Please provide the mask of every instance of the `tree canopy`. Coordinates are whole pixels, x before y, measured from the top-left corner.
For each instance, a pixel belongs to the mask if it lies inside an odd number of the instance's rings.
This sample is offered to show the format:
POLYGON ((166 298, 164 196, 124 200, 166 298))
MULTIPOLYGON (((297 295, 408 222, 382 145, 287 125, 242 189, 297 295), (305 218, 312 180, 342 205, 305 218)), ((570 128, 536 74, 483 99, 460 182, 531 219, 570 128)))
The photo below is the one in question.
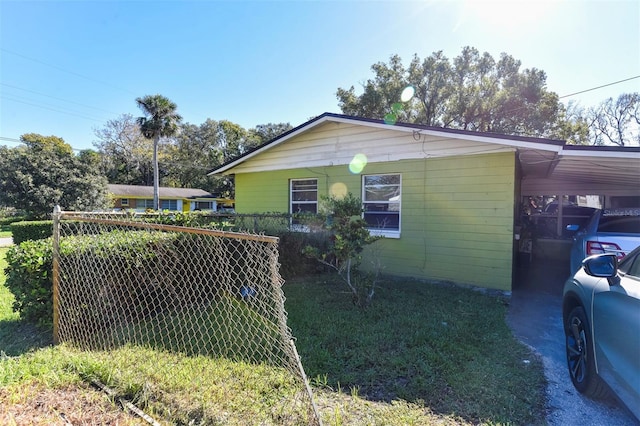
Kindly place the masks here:
POLYGON ((338 88, 336 95, 343 113, 370 118, 395 120, 426 125, 505 134, 550 137, 555 136, 562 111, 557 94, 546 89, 546 73, 535 68, 521 70, 521 62, 504 52, 497 61, 488 53, 481 53, 473 47, 464 47, 460 55, 450 60, 439 50, 423 60, 415 55, 407 67, 398 55, 392 55, 388 63, 378 62, 371 67, 375 77, 363 83, 363 94, 357 95, 353 85, 348 89, 338 88), (414 95, 402 100, 403 93, 409 87, 414 95))
POLYGON ((55 205, 60 205, 64 210, 92 210, 108 206, 106 180, 99 171, 95 156, 89 152, 82 152, 77 157, 73 152, 72 147, 59 137, 34 134, 26 134, 21 136, 22 145, 14 148, 0 146, 0 204, 24 210, 33 218, 49 217, 55 205))
MULTIPOLYGON (((289 123, 274 123, 262 124, 247 130, 232 121, 207 119, 203 124, 179 123, 177 133, 171 137, 164 138, 165 142, 158 145, 159 179, 162 186, 191 188, 199 188, 223 196, 233 197, 233 181, 228 177, 217 177, 207 176, 208 171, 293 128, 289 123)), ((153 184, 152 141, 142 136, 139 121, 129 114, 123 114, 117 118, 106 122, 104 126, 94 130, 95 137, 94 145, 100 153, 102 170, 111 183, 141 185, 149 186, 153 184)))

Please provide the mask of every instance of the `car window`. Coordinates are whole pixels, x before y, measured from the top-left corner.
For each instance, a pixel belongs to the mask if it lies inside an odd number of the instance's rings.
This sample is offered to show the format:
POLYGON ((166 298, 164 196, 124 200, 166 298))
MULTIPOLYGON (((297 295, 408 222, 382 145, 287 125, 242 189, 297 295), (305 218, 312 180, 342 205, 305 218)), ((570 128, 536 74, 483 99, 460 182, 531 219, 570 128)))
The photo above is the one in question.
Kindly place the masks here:
POLYGON ((640 233, 640 216, 602 216, 598 225, 598 232, 630 233, 640 233))
POLYGON ((629 257, 625 258, 624 262, 620 266, 620 271, 628 275, 640 278, 640 253, 633 255, 633 257, 629 257))

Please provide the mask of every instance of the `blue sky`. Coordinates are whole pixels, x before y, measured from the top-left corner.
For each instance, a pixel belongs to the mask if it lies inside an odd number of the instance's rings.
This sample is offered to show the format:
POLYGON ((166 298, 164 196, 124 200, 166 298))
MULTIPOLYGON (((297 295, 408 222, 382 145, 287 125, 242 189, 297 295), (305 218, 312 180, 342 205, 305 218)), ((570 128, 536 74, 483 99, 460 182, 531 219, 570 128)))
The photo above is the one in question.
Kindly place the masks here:
MULTIPOLYGON (((199 124, 208 119, 233 121, 248 129, 259 124, 286 122, 296 126, 323 112, 340 112, 335 94, 338 87, 358 86, 372 76, 371 65, 398 53, 407 65, 414 53, 423 59, 439 49, 452 59, 468 44, 497 58, 503 51, 520 60, 523 68, 537 68, 546 71, 548 88, 562 96, 640 75, 640 0, 438 1, 146 1, 0 1, 0 144, 16 146, 11 140, 31 132, 61 137, 76 149, 93 148, 94 129, 126 112, 140 116, 134 98, 158 92, 175 102, 185 122, 199 124)), ((640 77, 623 83, 562 99, 579 101, 582 106, 591 106, 624 92, 640 92, 640 77)))

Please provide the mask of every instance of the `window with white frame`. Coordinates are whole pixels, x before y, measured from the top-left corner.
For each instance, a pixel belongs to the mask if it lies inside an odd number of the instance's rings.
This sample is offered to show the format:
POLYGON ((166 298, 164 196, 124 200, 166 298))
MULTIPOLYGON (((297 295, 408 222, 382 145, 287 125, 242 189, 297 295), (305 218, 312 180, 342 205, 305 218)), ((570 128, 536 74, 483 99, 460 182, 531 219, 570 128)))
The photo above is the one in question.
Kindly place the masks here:
POLYGON ((400 237, 401 222, 400 218, 401 202, 401 174, 381 174, 379 175, 363 175, 362 191, 363 211, 364 209, 363 217, 367 224, 370 231, 373 235, 383 235, 389 237, 400 237))
POLYGON ((313 178, 308 179, 290 179, 290 214, 301 213, 311 213, 316 214, 318 211, 318 190, 317 179, 313 178))
MULTIPOLYGON (((313 178, 307 179, 290 179, 290 212, 292 215, 299 213, 318 214, 318 190, 317 179, 313 178)), ((294 217, 291 220, 292 229, 303 231, 309 230, 294 217)))

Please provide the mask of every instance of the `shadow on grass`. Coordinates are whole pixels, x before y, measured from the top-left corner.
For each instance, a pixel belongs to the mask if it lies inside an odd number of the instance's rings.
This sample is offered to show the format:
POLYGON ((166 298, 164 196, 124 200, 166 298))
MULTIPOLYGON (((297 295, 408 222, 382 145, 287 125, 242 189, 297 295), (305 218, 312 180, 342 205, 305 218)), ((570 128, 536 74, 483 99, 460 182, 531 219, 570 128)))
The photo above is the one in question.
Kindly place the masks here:
POLYGON ((51 328, 38 326, 29 322, 17 319, 0 320, 0 349, 6 356, 18 356, 33 350, 53 345, 52 332, 51 328))

